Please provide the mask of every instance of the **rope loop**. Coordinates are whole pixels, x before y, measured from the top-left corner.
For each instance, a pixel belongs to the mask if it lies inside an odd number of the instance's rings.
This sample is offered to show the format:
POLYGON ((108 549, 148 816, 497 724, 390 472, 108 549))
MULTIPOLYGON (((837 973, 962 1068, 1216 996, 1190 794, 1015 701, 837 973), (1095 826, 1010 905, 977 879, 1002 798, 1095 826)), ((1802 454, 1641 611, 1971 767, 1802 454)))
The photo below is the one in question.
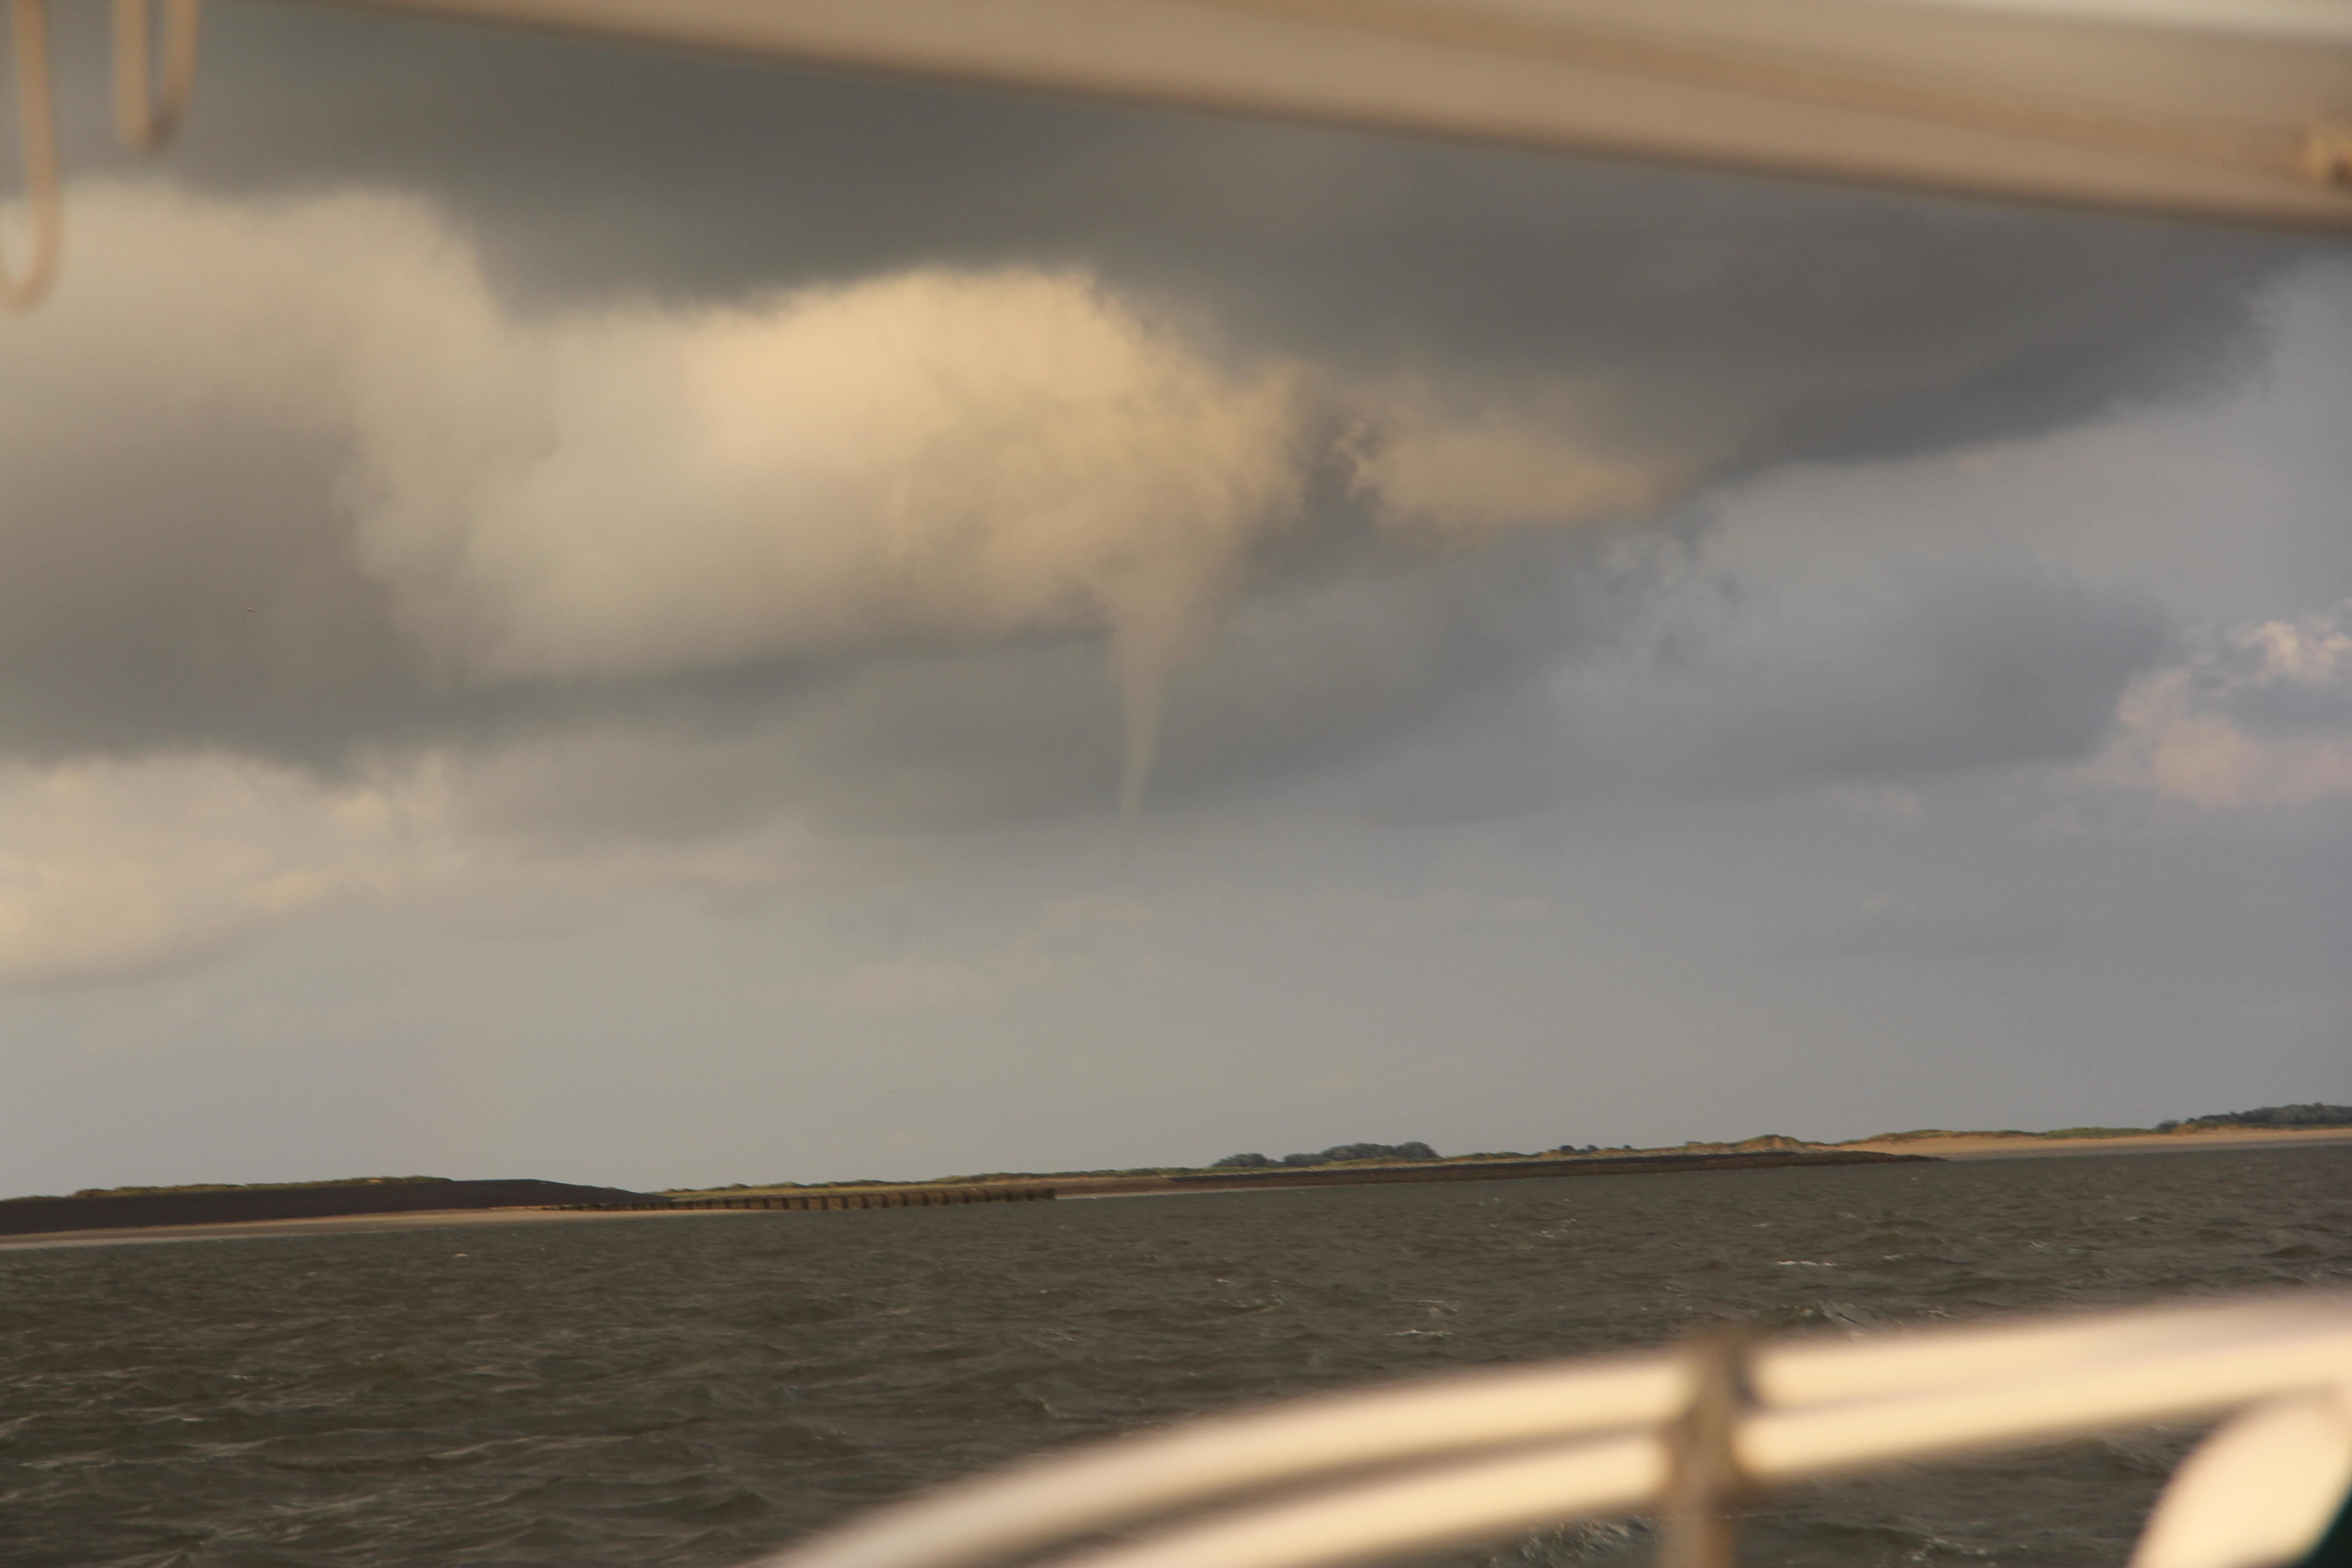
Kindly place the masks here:
POLYGON ((118 130, 124 145, 134 150, 151 151, 168 143, 179 127, 192 93, 197 64, 199 0, 162 0, 164 38, 159 82, 151 47, 151 0, 116 0, 114 10, 115 89, 118 130))
POLYGON ((21 275, 12 271, 0 253, 0 310, 16 313, 30 310, 47 292, 56 274, 60 246, 61 215, 50 83, 45 0, 10 0, 11 27, 18 113, 18 148, 30 232, 29 258, 21 275))
POLYGON ((2301 162, 2305 174, 2317 184, 2352 187, 2352 127, 2338 123, 2317 122, 2305 127, 2301 162))

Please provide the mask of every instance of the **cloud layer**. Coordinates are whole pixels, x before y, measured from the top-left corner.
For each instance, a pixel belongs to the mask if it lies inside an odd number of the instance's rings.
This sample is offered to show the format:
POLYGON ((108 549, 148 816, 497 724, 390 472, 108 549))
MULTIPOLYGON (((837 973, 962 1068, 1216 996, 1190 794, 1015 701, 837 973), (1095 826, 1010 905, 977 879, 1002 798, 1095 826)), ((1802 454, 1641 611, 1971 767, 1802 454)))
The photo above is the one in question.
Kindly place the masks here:
MULTIPOLYGON (((96 258, 16 340, 0 455, 9 474, 6 681, 0 739, 28 803, 64 789, 93 825, 166 776, 187 781, 192 844, 227 802, 309 793, 289 819, 337 820, 419 768, 478 782, 447 805, 450 822, 560 837, 565 820, 625 835, 709 832, 804 810, 886 824, 1101 807, 1114 793, 1081 756, 1104 743, 1107 691, 1124 705, 1124 804, 1138 805, 1171 670, 1222 616, 1255 626, 1203 679, 1233 698, 1282 665, 1295 700, 1354 689, 1358 731, 1412 721, 1475 616, 1441 608, 1481 546, 1645 509, 1667 481, 1580 441, 1572 397, 1465 405, 1398 381, 1351 388, 1298 361, 1235 359, 1079 272, 922 270, 712 307, 614 306, 530 316, 499 300, 464 239, 416 202, 356 195, 256 205, 121 186, 79 194, 79 233, 96 258), (1464 624, 1429 646, 1392 623, 1414 601, 1464 624), (1389 641, 1385 679, 1359 668, 1371 637, 1389 641)), ((8 972, 22 981, 110 973, 166 961, 328 892, 289 891, 332 833, 278 844, 260 812, 253 866, 146 846, 162 885, 215 891, 139 895, 142 918, 103 942, 55 903, 74 878, 47 858, 21 862, 8 972)), ((1235 737, 1286 728, 1261 683, 1235 737)), ((381 886, 371 847, 353 846, 352 887, 381 886)), ((121 879, 93 861, 87 896, 121 879)))
POLYGON ((536 300, 604 300, 639 293, 708 301, 932 268, 1084 269, 1123 294, 1173 299, 1203 310, 1251 350, 1334 367, 1350 380, 1401 372, 1478 385, 1570 377, 1602 385, 1643 425, 1769 447, 1772 457, 1900 452, 2043 429, 2224 368, 2244 336, 2247 286, 2313 245, 2288 237, 1685 173, 976 91, 955 91, 295 7, 226 5, 208 24, 207 98, 174 160, 181 177, 210 190, 273 195, 348 184, 428 193, 481 243, 502 288, 536 300))
POLYGON ((1224 377, 1075 276, 921 274, 723 311, 600 316, 540 331, 490 324, 429 363, 413 349, 376 374, 361 426, 359 548, 427 645, 481 679, 640 679, 768 659, 1107 628, 1137 662, 1163 659, 1218 599, 1255 537, 1299 521, 1302 395, 1282 372, 1224 377))
MULTIPOLYGON (((359 195, 252 206, 115 187, 77 200, 85 247, 98 258, 12 345, 23 399, 5 429, 20 549, 41 561, 48 597, 176 594, 191 607, 146 639, 159 660, 173 632, 222 646, 232 658, 290 664, 326 650, 303 637, 367 647, 360 620, 409 646, 369 647, 383 686, 417 685, 417 668, 466 684, 636 682, 732 666, 1107 631, 1125 665, 1156 668, 1259 568, 1329 560, 1329 536, 1385 535, 1405 552, 1644 508, 1660 490, 1656 476, 1580 439, 1575 406, 1560 400, 1451 410, 1411 384, 1341 388, 1297 360, 1227 363, 1081 272, 922 270, 712 307, 606 307, 540 318, 497 300, 466 239, 415 202, 359 195), (189 579, 169 542, 226 523, 241 568, 268 574, 280 551, 299 568, 234 584, 189 579), (96 525, 112 548, 74 547, 96 525)), ((21 724, 14 744, 39 745, 38 724, 21 724)), ((28 612, 29 635, 62 635, 28 612)))
POLYGON ((2079 761, 2098 749, 2132 680, 2143 755, 2221 700, 2154 676, 2166 625, 2146 604, 2048 574, 1926 574, 1876 598, 1664 637, 1647 617, 1703 564, 1708 486, 1789 460, 1909 452, 2082 418, 2239 363, 2256 282, 2300 253, 2297 244, 1014 100, 837 82, 341 17, 224 7, 214 89, 165 187, 94 184, 74 193, 75 262, 51 310, 13 328, 0 394, 0 752, 19 822, 1 919, 13 983, 103 977, 183 961, 290 911, 458 879, 511 852, 712 887, 791 876, 798 851, 728 856, 728 846, 1094 822, 1145 786, 1176 811, 1383 756, 1390 807, 1435 816, 1527 809, 1573 790, 1700 779, 1732 791, 1820 782, 1897 790, 1937 772, 2079 761), (93 916, 107 888, 143 913, 108 935, 93 916), (1561 665, 1614 648, 1619 664, 1560 678, 1561 665))
POLYGON ((653 1184, 1113 1165, 1374 1138, 1456 1148, 2154 1119, 2208 1105, 2346 1099, 2351 610, 2352 258, 2340 245, 783 72, 329 6, 217 0, 195 113, 166 159, 108 162, 103 6, 56 6, 70 259, 49 310, 0 326, 0 1031, 3 1191, 411 1170, 653 1184), (1159 742, 1138 831, 1114 816, 1151 749, 1159 742))
POLYGON ((441 804, 429 778, 330 789, 304 773, 220 755, 0 769, 0 987, 87 984, 163 970, 223 953, 257 930, 323 907, 409 892, 444 870, 447 841, 437 832, 441 804))

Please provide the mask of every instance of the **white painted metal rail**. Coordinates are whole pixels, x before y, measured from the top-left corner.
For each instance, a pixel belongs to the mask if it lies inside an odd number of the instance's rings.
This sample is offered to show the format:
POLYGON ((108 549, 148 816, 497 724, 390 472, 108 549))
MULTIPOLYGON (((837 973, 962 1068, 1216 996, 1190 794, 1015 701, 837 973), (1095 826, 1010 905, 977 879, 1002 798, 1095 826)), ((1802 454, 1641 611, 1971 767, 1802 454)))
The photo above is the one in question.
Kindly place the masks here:
MULTIPOLYGON (((2214 220, 2352 232, 2352 0, 317 0, 383 11, 948 81, 1581 152, 2214 220)), ((16 272, 0 264, 0 310, 26 310, 46 292, 58 264, 62 215, 50 122, 44 0, 9 0, 31 254, 16 272)), ((127 144, 149 149, 168 139, 190 97, 196 64, 197 0, 165 0, 161 79, 152 57, 150 0, 115 0, 117 120, 127 144)))
POLYGON ((2236 221, 2352 229, 2352 4, 2345 0, 329 0, 373 8, 733 53, 812 65, 1503 142, 2236 221))
POLYGON ((1883 1333, 1857 1339, 1703 1340, 1672 1350, 1456 1375, 1201 1420, 1031 1462, 882 1510, 768 1560, 762 1568, 971 1568, 1023 1558, 1061 1568, 1329 1568, 1508 1537, 1581 1519, 1644 1511, 1667 1516, 1669 1558, 1690 1566, 1723 1560, 1727 1513, 1774 1486, 1931 1458, 2041 1444, 2116 1427, 2252 1412, 2214 1436, 2184 1468, 2144 1539, 2135 1568, 2268 1568, 2297 1559, 2319 1541, 2352 1484, 2352 1295, 2314 1292, 2288 1297, 1883 1333))

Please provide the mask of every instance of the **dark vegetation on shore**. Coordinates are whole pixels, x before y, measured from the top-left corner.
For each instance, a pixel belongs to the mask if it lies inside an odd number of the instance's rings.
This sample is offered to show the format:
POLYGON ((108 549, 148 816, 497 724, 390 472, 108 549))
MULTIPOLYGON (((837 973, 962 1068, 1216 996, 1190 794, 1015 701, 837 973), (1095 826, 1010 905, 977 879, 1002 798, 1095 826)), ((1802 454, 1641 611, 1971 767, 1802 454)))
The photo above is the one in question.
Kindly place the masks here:
POLYGON ((1167 1178, 1169 1184, 1189 1189, 1346 1184, 1656 1173, 1894 1163, 1937 1163, 1938 1157, 1879 1150, 1789 1145, 1794 1141, 1758 1139, 1738 1146, 1688 1144, 1675 1150, 1590 1153, 1574 1150, 1549 1157, 1510 1154, 1498 1158, 1461 1157, 1432 1163, 1374 1160, 1328 1163, 1309 1166, 1275 1165, 1207 1170, 1167 1178))
POLYGON ((205 1183, 154 1186, 134 1185, 76 1190, 70 1196, 79 1198, 144 1195, 180 1193, 241 1192, 450 1182, 452 1178, 425 1175, 374 1176, 295 1182, 239 1184, 205 1183))
POLYGON ((1442 1158, 1427 1143, 1416 1141, 1392 1145, 1367 1142, 1335 1145, 1318 1153, 1295 1152, 1275 1160, 1262 1153, 1239 1153, 1216 1160, 1211 1169, 1260 1169, 1273 1166, 1310 1167, 1340 1163, 1376 1160, 1436 1162, 1442 1158))
POLYGON ((2282 1128, 2315 1127, 2352 1127, 2352 1107, 2313 1102, 2305 1104, 2260 1108, 2249 1110, 2210 1114, 2190 1118, 2184 1121, 2160 1123, 2158 1131, 2231 1126, 2282 1128))

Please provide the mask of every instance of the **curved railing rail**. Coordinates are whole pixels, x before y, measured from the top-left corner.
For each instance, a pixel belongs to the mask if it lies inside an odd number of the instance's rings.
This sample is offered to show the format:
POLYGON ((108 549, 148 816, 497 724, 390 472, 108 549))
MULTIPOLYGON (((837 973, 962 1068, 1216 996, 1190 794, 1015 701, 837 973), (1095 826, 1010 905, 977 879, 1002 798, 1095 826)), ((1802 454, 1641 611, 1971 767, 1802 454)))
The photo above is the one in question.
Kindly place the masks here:
POLYGON ((1728 1558, 1727 1519, 1740 1503, 1777 1485, 1929 1458, 2039 1444, 2120 1426, 2250 1412, 2214 1435, 2181 1469, 2143 1538, 2134 1568, 2268 1568, 2305 1557, 2326 1536, 2352 1481, 2352 1294, 2317 1290, 2284 1297, 1886 1332, 1856 1338, 1762 1340, 1715 1334, 1663 1351, 1459 1374, 1196 1421, 1026 1463, 886 1509, 765 1560, 762 1568, 971 1568, 1021 1558, 1054 1568, 1329 1568, 1517 1535, 1580 1519, 1644 1511, 1664 1516, 1668 1562, 1696 1568, 1728 1558))
MULTIPOLYGON (((376 9, 841 68, 1538 148, 2340 233, 2352 228, 2352 7, 2337 0, 331 0, 376 9)), ((115 0, 117 121, 127 145, 159 146, 181 119, 196 75, 198 0, 163 0, 163 47, 156 60, 151 0, 115 0)), ((55 274, 61 207, 34 155, 26 170, 35 235, 31 262, 16 276, 0 269, 0 310, 29 309, 55 274)), ((48 137, 45 65, 24 68, 27 153, 48 137)), ((3 0, 21 44, 41 32, 43 0, 3 0)))

